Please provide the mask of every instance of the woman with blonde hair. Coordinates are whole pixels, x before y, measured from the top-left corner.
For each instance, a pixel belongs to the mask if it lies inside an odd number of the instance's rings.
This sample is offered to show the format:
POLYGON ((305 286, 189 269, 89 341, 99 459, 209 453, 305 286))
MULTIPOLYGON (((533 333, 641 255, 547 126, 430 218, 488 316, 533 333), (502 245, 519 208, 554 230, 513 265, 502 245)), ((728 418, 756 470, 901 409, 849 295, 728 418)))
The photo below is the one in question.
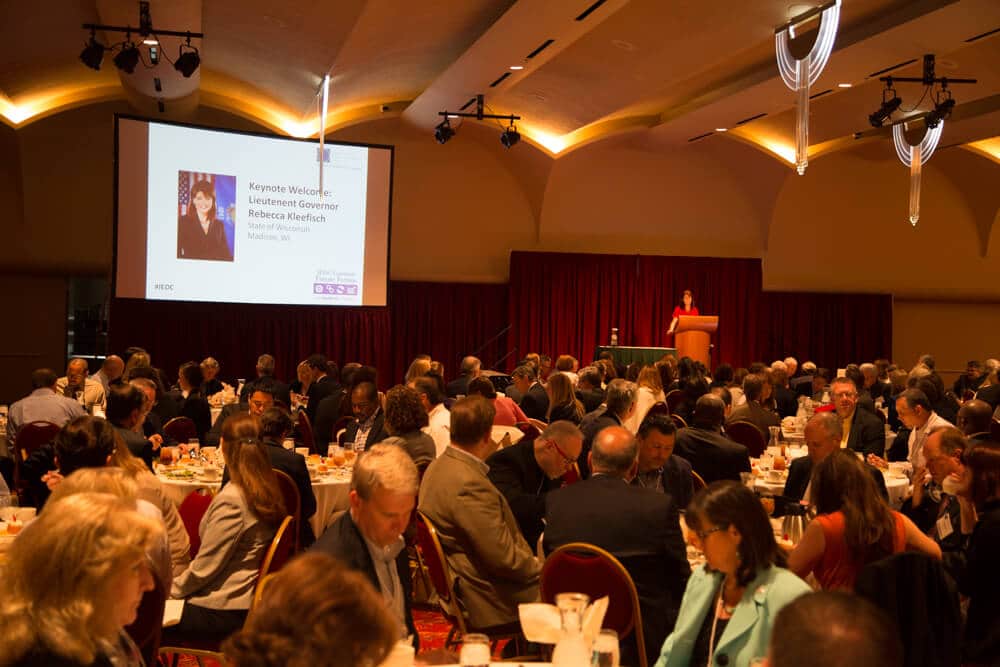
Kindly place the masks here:
POLYGON ((280 488, 261 439, 257 420, 245 411, 228 418, 223 426, 221 444, 231 481, 213 498, 200 525, 201 546, 194 560, 173 582, 171 597, 186 600, 180 622, 175 626, 165 629, 163 645, 179 640, 222 640, 243 626, 252 602, 261 560, 286 512, 280 488))
POLYGON ((157 522, 138 513, 134 503, 105 493, 79 493, 48 502, 44 512, 14 540, 0 569, 0 667, 142 665, 142 660, 135 646, 121 630, 135 620, 142 595, 154 586, 146 554, 162 536, 157 522))
POLYGON ((431 370, 431 359, 425 355, 416 357, 411 363, 405 375, 404 384, 408 384, 417 378, 425 375, 431 370))
POLYGON ((638 389, 635 409, 630 417, 623 422, 624 427, 634 434, 638 432, 639 426, 652 406, 658 402, 666 402, 659 369, 652 365, 646 365, 640 371, 637 381, 638 389))
POLYGON ((559 373, 551 374, 545 388, 549 398, 549 405, 546 417, 549 424, 555 421, 564 420, 579 425, 585 412, 583 405, 576 396, 571 378, 565 373, 559 373))

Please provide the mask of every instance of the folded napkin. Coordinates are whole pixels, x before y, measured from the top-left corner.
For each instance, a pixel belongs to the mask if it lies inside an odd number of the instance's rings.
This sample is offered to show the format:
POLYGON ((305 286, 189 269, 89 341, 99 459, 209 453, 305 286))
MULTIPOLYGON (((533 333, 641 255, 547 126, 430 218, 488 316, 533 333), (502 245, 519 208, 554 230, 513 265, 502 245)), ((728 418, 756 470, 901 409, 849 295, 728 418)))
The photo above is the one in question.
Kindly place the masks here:
MULTIPOLYGON (((545 603, 519 604, 519 617, 523 633, 528 641, 537 643, 556 644, 561 637, 561 616, 557 606, 545 603)), ((588 606, 584 613, 582 626, 585 640, 591 643, 600 632, 609 602, 608 596, 604 596, 588 606)))

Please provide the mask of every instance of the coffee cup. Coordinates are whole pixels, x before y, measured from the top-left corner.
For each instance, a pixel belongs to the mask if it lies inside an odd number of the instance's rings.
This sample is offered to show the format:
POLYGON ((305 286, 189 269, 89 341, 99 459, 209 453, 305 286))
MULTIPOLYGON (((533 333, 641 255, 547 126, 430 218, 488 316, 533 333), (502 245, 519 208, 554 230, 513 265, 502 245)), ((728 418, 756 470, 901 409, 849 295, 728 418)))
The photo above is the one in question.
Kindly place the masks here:
POLYGON ((298 454, 304 457, 308 457, 309 453, 309 451, 308 447, 296 447, 294 450, 296 454, 298 454))
POLYGON ((782 477, 782 472, 778 470, 769 470, 766 474, 766 480, 770 482, 777 482, 781 481, 782 477))
POLYGON ((214 466, 205 466, 202 470, 202 476, 206 479, 213 480, 218 479, 221 475, 221 471, 218 467, 214 466))

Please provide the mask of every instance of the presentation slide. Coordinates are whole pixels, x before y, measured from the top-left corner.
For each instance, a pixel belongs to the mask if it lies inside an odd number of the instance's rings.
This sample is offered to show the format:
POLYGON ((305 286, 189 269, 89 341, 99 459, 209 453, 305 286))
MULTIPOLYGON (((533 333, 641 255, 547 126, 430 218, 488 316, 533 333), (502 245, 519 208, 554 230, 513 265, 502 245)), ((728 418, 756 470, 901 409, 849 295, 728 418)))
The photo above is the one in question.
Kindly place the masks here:
POLYGON ((117 185, 115 293, 117 297, 185 301, 336 306, 386 306, 392 159, 392 147, 326 143, 320 153, 319 141, 304 141, 118 117, 116 143, 117 185), (320 159, 323 163, 322 193, 320 189, 320 159))

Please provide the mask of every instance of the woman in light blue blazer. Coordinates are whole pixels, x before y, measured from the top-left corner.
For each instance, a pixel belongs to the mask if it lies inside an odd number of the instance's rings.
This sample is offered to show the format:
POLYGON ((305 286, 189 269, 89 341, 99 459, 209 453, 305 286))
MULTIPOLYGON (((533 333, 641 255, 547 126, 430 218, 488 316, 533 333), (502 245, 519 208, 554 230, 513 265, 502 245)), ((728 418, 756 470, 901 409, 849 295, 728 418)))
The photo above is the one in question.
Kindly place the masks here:
POLYGON ((689 579, 674 630, 666 639, 655 667, 747 667, 752 659, 766 656, 772 626, 779 611, 788 603, 811 590, 805 582, 783 567, 785 558, 776 542, 770 522, 760 502, 751 490, 735 481, 718 481, 696 494, 685 515, 687 526, 706 557, 707 563, 697 568, 689 579))

